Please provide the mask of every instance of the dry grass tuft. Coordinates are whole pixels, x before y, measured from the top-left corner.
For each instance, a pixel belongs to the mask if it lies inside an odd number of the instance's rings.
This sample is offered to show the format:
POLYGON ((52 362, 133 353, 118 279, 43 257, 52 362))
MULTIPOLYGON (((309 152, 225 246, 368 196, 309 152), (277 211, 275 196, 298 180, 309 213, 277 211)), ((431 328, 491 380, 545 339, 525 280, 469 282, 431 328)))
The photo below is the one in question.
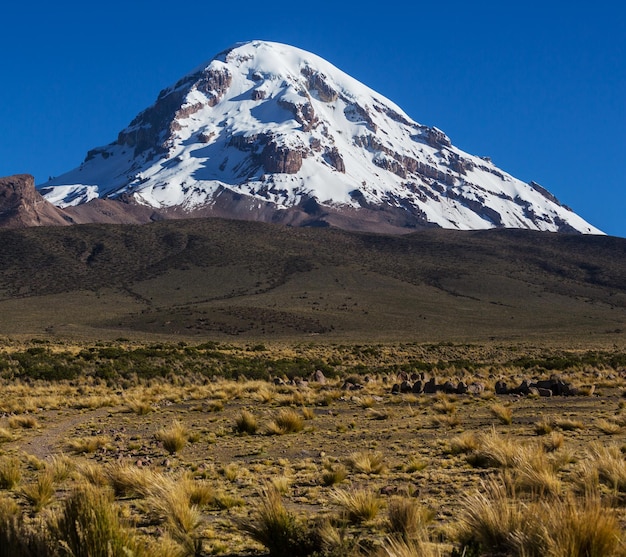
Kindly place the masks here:
POLYGON ((239 527, 256 541, 266 547, 271 557, 304 557, 319 551, 320 547, 319 538, 307 523, 285 508, 280 494, 275 489, 269 488, 264 490, 262 500, 252 517, 239 522, 239 527))
POLYGON ((462 512, 459 518, 459 531, 458 536, 462 545, 471 547, 477 545, 484 551, 496 554, 521 556, 515 535, 524 533, 529 539, 538 536, 534 524, 521 505, 513 504, 511 499, 513 495, 502 482, 492 480, 483 484, 481 491, 471 496, 464 497, 461 502, 462 512))
POLYGON ((235 431, 241 434, 253 435, 257 432, 258 428, 258 423, 256 417, 250 412, 246 410, 242 410, 239 415, 236 419, 235 424, 235 431))
POLYGON ((609 421, 605 419, 601 418, 596 420, 594 424, 603 434, 608 435, 615 435, 621 433, 623 429, 621 425, 613 421, 609 421))
POLYGON ((300 432, 304 427, 304 419, 301 414, 291 409, 286 409, 280 411, 273 420, 270 421, 267 427, 267 435, 281 435, 300 432))
POLYGON ((556 418, 554 421, 554 426, 559 428, 565 431, 574 431, 579 429, 583 429, 586 427, 582 421, 568 418, 556 418))
POLYGON ((542 440, 542 445, 543 449, 547 452, 554 452, 562 447, 565 439, 563 434, 559 432, 553 431, 542 440))
POLYGON ((27 429, 33 429, 39 427, 39 423, 37 419, 32 416, 11 416, 8 421, 9 427, 13 429, 20 429, 18 428, 27 429))
POLYGON ((276 391, 274 387, 266 384, 263 384, 257 389, 255 398, 264 404, 268 404, 272 402, 276 395, 276 391))
POLYGON ((138 415, 146 415, 152 412, 154 409, 149 401, 144 399, 136 398, 130 398, 125 401, 128 411, 134 413, 138 415))
POLYGON ((386 471, 387 467, 385 463, 383 454, 379 452, 362 451, 360 452, 356 452, 351 454, 348 460, 348 464, 354 471, 369 474, 381 474, 386 471))
POLYGON ((291 486, 291 479, 286 476, 282 475, 281 476, 277 476, 271 479, 271 484, 272 488, 278 492, 283 495, 288 493, 291 486))
POLYGON ((591 476, 596 475, 599 481, 617 492, 623 493, 626 492, 626 462, 621 452, 617 446, 605 446, 599 443, 593 443, 589 446, 588 453, 588 458, 584 460, 581 465, 581 469, 583 476, 591 476))
POLYGON ((68 445, 71 451, 77 454, 93 453, 100 449, 107 447, 111 441, 109 437, 104 435, 97 436, 79 437, 69 441, 68 445))
POLYGON ((62 454, 59 454, 50 456, 46 463, 46 469, 49 470, 52 475, 55 482, 61 482, 66 480, 69 478, 76 468, 75 461, 66 455, 62 454))
POLYGON ((513 483, 517 491, 525 492, 541 496, 556 496, 561 492, 562 486, 561 481, 558 476, 557 462, 548 459, 545 452, 534 447, 528 447, 525 451, 520 451, 516 460, 515 466, 511 473, 513 477, 513 483))
POLYGON ((464 432, 450 440, 450 452, 453 454, 463 454, 470 453, 477 450, 481 444, 481 440, 478 434, 472 431, 464 431, 464 432))
POLYGON ((547 418, 543 418, 536 422, 534 430, 537 435, 547 435, 553 431, 553 420, 547 418))
POLYGON ((379 557, 442 557, 446 555, 441 548, 430 542, 425 533, 418 539, 407 541, 402 539, 390 538, 384 543, 378 553, 379 557))
POLYGON ((592 557, 606 557, 614 555, 623 554, 622 531, 620 524, 614 512, 603 505, 597 496, 587 497, 581 500, 570 497, 551 504, 546 502, 541 504, 537 520, 548 524, 548 533, 546 542, 547 550, 546 554, 555 557, 587 556, 592 557))
POLYGON ((397 535, 406 542, 417 540, 421 538, 427 525, 434 519, 435 513, 419 504, 416 500, 402 497, 396 497, 389 502, 388 509, 388 525, 390 533, 397 535))
POLYGON ((348 474, 346 467, 341 464, 336 464, 328 463, 324 466, 325 470, 322 474, 322 481, 323 485, 327 486, 331 486, 336 485, 340 483, 345 480, 348 474))
POLYGON ((507 425, 511 425, 512 423, 513 412, 511 407, 500 403, 496 403, 490 406, 490 410, 493 416, 497 418, 502 424, 507 425))
POLYGON ((73 557, 120 557, 132 555, 134 557, 146 557, 150 554, 122 524, 118 510, 107 492, 87 484, 79 487, 76 491, 65 500, 62 510, 54 529, 56 537, 64 553, 73 557))
POLYGON ((478 435, 479 447, 467 455, 467 460, 469 464, 475 467, 484 468, 494 467, 495 468, 508 468, 513 467, 520 450, 519 444, 510 437, 506 437, 499 435, 494 429, 488 434, 482 434, 478 435))
POLYGON ((305 420, 311 420, 315 418, 315 412, 312 408, 306 407, 304 407, 300 410, 302 411, 302 415, 305 420))
POLYGON ((575 499, 571 494, 564 497, 541 501, 526 501, 519 499, 501 483, 493 480, 484 485, 483 492, 464 499, 463 504, 464 509, 460 518, 459 538, 464 548, 479 546, 483 553, 508 555, 515 557, 561 557, 582 556, 605 557, 617 555, 622 543, 622 532, 615 513, 602 505, 598 497, 590 496, 575 499))
POLYGON ((194 481, 187 477, 180 479, 162 477, 150 486, 152 494, 148 500, 148 504, 153 514, 163 521, 172 537, 182 546, 184 555, 202 555, 202 542, 200 536, 200 528, 202 524, 202 516, 197 505, 193 504, 191 500, 192 489, 190 484, 194 481))
POLYGON ((412 473, 422 471, 428 467, 428 462, 415 456, 410 458, 404 466, 404 470, 408 473, 412 473))
POLYGON ((14 488, 18 485, 22 477, 20 463, 19 459, 12 457, 2 457, 0 460, 0 489, 12 490, 14 488))
POLYGON ((11 431, 5 428, 0 427, 0 443, 4 443, 13 441, 15 438, 11 431))
POLYGON ((52 502, 55 494, 54 477, 49 471, 44 471, 37 476, 36 480, 32 483, 28 484, 23 487, 21 492, 24 497, 34 508, 37 511, 41 510, 52 502))
POLYGON ((114 492, 118 496, 125 497, 129 496, 136 497, 146 497, 151 494, 153 487, 159 484, 162 477, 159 473, 149 469, 138 467, 129 463, 117 462, 108 466, 102 471, 87 469, 83 468, 83 474, 89 473, 95 476, 97 482, 100 482, 100 474, 103 473, 114 492))
POLYGON ((174 420, 169 427, 160 429, 155 435, 156 439, 162 443, 165 450, 172 454, 179 452, 185 447, 188 439, 188 428, 178 420, 174 420))
POLYGON ((383 505, 382 499, 376 494, 368 490, 353 490, 349 491, 341 490, 335 490, 332 494, 332 500, 341 507, 345 517, 351 524, 359 524, 372 520, 377 516, 383 505))
POLYGON ((109 479, 104 469, 101 465, 90 462, 83 462, 78 467, 78 473, 89 483, 95 486, 102 487, 109 484, 109 479))
POLYGON ((230 482, 235 482, 238 478, 241 472, 240 466, 236 463, 230 463, 221 468, 220 472, 224 477, 224 478, 230 482))
POLYGON ((432 416, 430 420, 433 426, 438 427, 453 428, 458 426, 462 423, 459 415, 455 413, 451 414, 444 414, 432 416))
POLYGON ((438 396, 438 402, 433 405, 433 408, 436 413, 441 414, 451 415, 457 413, 457 408, 453 401, 444 395, 445 396, 438 396))

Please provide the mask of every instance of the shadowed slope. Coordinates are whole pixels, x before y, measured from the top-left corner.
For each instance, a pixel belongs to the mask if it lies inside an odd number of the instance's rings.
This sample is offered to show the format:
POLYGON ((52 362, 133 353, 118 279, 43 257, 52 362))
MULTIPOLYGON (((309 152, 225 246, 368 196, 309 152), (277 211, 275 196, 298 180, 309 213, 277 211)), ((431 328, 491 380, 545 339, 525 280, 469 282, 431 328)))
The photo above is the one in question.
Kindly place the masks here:
POLYGON ((346 338, 436 340, 456 338, 517 337, 527 335, 609 335, 617 339, 626 325, 626 240, 612 237, 565 235, 512 230, 464 232, 431 229, 402 237, 343 232, 338 230, 290 228, 251 222, 211 219, 161 222, 148 225, 87 225, 74 227, 1 231, 0 236, 0 333, 38 334, 42 332, 89 336, 143 333, 186 336, 303 337, 346 338))

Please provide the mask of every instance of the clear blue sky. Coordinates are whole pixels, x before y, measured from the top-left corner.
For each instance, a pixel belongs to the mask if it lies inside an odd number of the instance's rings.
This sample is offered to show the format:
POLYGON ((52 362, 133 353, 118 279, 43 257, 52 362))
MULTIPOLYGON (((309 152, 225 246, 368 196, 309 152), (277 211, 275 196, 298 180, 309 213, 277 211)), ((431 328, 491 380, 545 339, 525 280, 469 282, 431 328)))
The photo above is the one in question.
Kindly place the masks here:
POLYGON ((78 166, 89 149, 111 142, 138 112, 153 103, 159 91, 234 42, 261 39, 283 42, 314 52, 397 103, 417 122, 442 128, 457 146, 475 155, 488 155, 503 169, 524 181, 536 180, 597 227, 610 234, 626 237, 624 166, 626 139, 626 10, 617 0, 588 3, 517 1, 468 2, 453 0, 442 2, 266 2, 255 0, 165 2, 161 0, 114 0, 95 2, 25 0, 2 6, 0 113, 0 176, 24 172, 34 174, 38 183, 78 166))

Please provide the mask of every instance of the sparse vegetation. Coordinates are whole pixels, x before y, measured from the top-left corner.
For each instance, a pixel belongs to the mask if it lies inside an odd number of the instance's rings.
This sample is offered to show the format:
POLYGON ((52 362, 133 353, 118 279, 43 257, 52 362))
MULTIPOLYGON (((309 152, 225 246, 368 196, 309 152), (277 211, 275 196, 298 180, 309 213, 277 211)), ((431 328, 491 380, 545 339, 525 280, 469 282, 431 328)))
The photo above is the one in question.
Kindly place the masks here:
MULTIPOLYGON (((576 384, 592 383, 596 375, 607 378, 599 395, 575 397, 502 398, 488 389, 486 395, 390 394, 399 372, 436 371, 440 381, 469 377, 474 373, 519 376, 526 363, 506 368, 495 362, 475 373, 471 365, 484 366, 483 348, 470 345, 290 345, 254 350, 232 344, 138 346, 129 342, 109 356, 140 358, 141 349, 171 363, 170 375, 83 376, 70 380, 4 380, 0 408, 13 408, 0 422, 7 432, 0 463, 0 530, 15 557, 59 557, 66 537, 54 526, 74 494, 90 488, 105 498, 135 554, 173 555, 248 554, 267 550, 279 555, 284 543, 296 557, 315 552, 318 557, 417 555, 452 557, 494 554, 564 556, 580 547, 598 547, 608 555, 618 555, 626 536, 612 532, 612 519, 626 523, 626 511, 620 502, 626 490, 624 407, 622 393, 626 388, 626 378, 610 369, 585 367, 571 369, 567 378, 576 384), (201 353, 207 362, 237 361, 245 371, 249 358, 280 360, 276 383, 258 379, 206 377, 205 369, 185 356, 201 353), (304 371, 306 358, 344 372, 336 378, 328 371, 324 384, 297 381, 286 362, 304 371), (572 525, 588 518, 598 531, 617 536, 617 545, 605 544, 605 534, 595 537, 581 525, 579 535, 558 533, 550 512, 572 525), (506 424, 493 411, 499 406, 514 410, 515 419, 506 424), (34 418, 35 427, 9 425, 10 418, 34 418), (487 486, 482 510, 474 494, 483 480, 487 486), (288 529, 262 538, 282 521, 288 529), (598 507, 608 514, 605 524, 594 513, 598 507), (342 388, 347 378, 357 389, 342 388), (259 499, 259 484, 268 486, 259 499), (215 402, 222 406, 219 412, 211 411, 215 402)), ((92 346, 99 359, 112 345, 92 346)), ((91 349, 67 347, 67 358, 91 349)), ((60 348, 32 343, 57 354, 60 348)), ((31 357, 45 356, 36 349, 31 357)))

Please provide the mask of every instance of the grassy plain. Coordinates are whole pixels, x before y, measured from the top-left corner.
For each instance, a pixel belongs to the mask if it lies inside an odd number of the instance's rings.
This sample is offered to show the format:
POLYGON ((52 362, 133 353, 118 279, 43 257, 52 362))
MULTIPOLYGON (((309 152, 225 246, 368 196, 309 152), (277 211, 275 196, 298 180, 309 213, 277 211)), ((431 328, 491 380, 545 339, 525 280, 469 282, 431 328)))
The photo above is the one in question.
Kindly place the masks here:
POLYGON ((136 555, 284 554, 353 555, 623 555, 626 549, 621 529, 626 522, 626 462, 622 454, 626 447, 626 350, 574 350, 489 343, 267 344, 202 343, 53 343, 37 341, 4 345, 1 355, 0 428, 0 519, 6 531, 34 546, 11 555, 53 555, 61 543, 85 546, 94 534, 86 523, 83 541, 69 540, 67 521, 88 512, 104 517, 104 538, 114 540, 120 556, 128 548, 136 555), (498 378, 515 385, 524 378, 545 378, 554 372, 577 385, 596 385, 594 396, 546 397, 495 396, 493 386, 498 378), (400 372, 425 373, 436 378, 482 382, 487 388, 481 395, 391 395, 391 387, 400 372), (324 370, 326 384, 305 381, 317 369, 324 370), (600 549, 601 553, 572 552, 576 543, 600 549), (352 391, 341 388, 347 378, 363 387, 352 391), (585 540, 561 539, 563 532, 585 536, 585 540), (581 523, 593 523, 596 534, 583 531, 581 523))

